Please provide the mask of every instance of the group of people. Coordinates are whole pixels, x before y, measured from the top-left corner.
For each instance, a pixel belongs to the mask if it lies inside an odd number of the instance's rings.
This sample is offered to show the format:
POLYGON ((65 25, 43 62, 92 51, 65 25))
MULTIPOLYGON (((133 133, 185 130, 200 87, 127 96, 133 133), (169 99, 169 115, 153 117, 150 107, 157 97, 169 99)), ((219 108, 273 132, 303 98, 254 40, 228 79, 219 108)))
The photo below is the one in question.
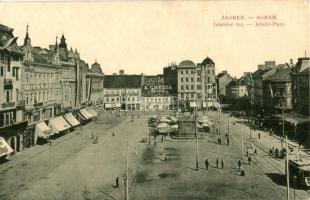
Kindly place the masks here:
MULTIPOLYGON (((209 167, 209 162, 207 158, 205 161, 205 167, 207 171, 209 167)), ((217 156, 216 163, 216 168, 219 168, 219 159, 217 156)), ((221 169, 225 168, 224 167, 224 162, 222 158, 221 160, 221 164, 220 162, 221 166, 221 169)))

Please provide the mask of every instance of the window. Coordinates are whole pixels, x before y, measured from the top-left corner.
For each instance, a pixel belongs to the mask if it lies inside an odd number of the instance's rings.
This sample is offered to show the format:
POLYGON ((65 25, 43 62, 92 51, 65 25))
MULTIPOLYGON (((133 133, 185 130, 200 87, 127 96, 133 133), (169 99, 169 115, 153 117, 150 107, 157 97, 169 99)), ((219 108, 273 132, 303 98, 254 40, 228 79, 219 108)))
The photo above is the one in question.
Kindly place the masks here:
POLYGON ((201 78, 199 77, 197 77, 197 82, 201 82, 201 78))
POLYGON ((1 65, 1 69, 0 74, 2 77, 4 74, 4 69, 1 65))
POLYGON ((188 74, 188 70, 186 70, 186 74, 188 74))
POLYGON ((208 68, 207 73, 210 74, 210 70, 208 68))
POLYGON ((194 80, 193 76, 192 78, 191 76, 191 82, 195 81, 194 80))
POLYGON ((186 82, 188 82, 188 77, 186 77, 186 82))
POLYGON ((183 74, 183 70, 179 71, 182 73, 180 74, 183 74))
POLYGON ((184 86, 182 84, 181 86, 181 90, 184 90, 184 86))
POLYGON ((12 74, 14 78, 15 76, 15 72, 16 68, 13 68, 12 74))
POLYGON ((201 89, 201 85, 197 85, 197 89, 201 90, 199 89, 201 89))
POLYGON ((193 70, 191 70, 191 74, 194 74, 193 70))
POLYGON ((194 85, 191 85, 191 89, 194 89, 194 85))
POLYGON ((201 70, 197 70, 197 73, 200 77, 201 73, 201 70))
POLYGON ((181 77, 181 82, 183 82, 183 77, 181 77))
POLYGON ((186 89, 189 89, 189 87, 190 86, 186 85, 186 89))
POLYGON ((207 77, 207 83, 210 83, 210 77, 207 77))

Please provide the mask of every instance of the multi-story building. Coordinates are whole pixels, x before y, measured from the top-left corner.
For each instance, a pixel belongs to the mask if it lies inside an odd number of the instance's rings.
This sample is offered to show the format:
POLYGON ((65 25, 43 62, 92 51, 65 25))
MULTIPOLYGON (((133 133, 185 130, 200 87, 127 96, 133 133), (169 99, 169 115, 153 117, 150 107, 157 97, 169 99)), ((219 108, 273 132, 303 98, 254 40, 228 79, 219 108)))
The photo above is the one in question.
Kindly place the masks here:
POLYGON ((310 104, 309 100, 310 98, 309 94, 310 90, 309 84, 310 84, 309 72, 310 68, 310 58, 308 57, 304 57, 302 58, 298 58, 298 61, 294 70, 294 74, 292 76, 292 82, 293 102, 293 110, 297 113, 307 115, 309 116, 310 112, 310 104))
POLYGON ((26 36, 24 42, 23 48, 24 55, 22 73, 22 84, 23 98, 25 102, 25 118, 28 122, 29 125, 33 125, 39 122, 47 120, 53 118, 61 113, 61 108, 63 96, 61 83, 62 77, 62 69, 60 63, 60 57, 58 44, 56 39, 55 49, 46 49, 39 47, 32 47, 30 38, 27 30, 26 36))
POLYGON ((216 101, 218 99, 216 86, 215 73, 215 67, 214 63, 211 59, 207 57, 202 63, 196 64, 189 60, 182 61, 177 68, 178 92, 178 100, 180 104, 184 107, 188 102, 191 107, 195 107, 199 108, 217 106, 216 101))
POLYGON ((226 89, 228 84, 233 80, 233 77, 230 76, 226 70, 224 71, 223 71, 216 76, 217 90, 218 94, 222 99, 224 103, 226 101, 227 93, 226 89))
POLYGON ((170 88, 172 88, 168 90, 169 94, 173 96, 177 96, 178 90, 178 86, 177 71, 177 67, 176 63, 171 63, 173 64, 170 64, 166 67, 163 69, 164 83, 164 84, 170 88))
POLYGON ((171 86, 164 83, 164 76, 162 75, 145 75, 143 76, 142 91, 142 96, 149 97, 156 96, 160 96, 164 97, 165 96, 169 96, 169 91, 171 90, 171 86))
POLYGON ((142 96, 141 99, 141 110, 151 111, 164 110, 169 110, 171 107, 172 101, 172 97, 170 96, 142 96))
POLYGON ((234 100, 246 97, 248 97, 247 83, 245 79, 242 77, 239 79, 234 79, 228 84, 227 89, 227 99, 230 100, 234 100))
POLYGON ((266 115, 268 113, 272 114, 275 113, 281 113, 282 110, 286 112, 290 112, 292 109, 292 78, 291 80, 292 69, 287 65, 282 67, 281 68, 279 64, 276 69, 275 73, 274 73, 268 77, 263 81, 263 103, 266 115))
POLYGON ((104 75, 101 68, 100 63, 99 65, 96 61, 93 65, 92 63, 91 69, 87 70, 86 77, 86 89, 87 101, 89 101, 93 103, 95 105, 99 107, 103 107, 103 102, 104 104, 103 98, 104 80, 104 75))
POLYGON ((264 103, 264 99, 263 94, 264 96, 263 87, 263 81, 268 77, 274 73, 275 73, 275 61, 266 61, 264 65, 258 65, 258 70, 257 70, 253 73, 252 80, 253 86, 253 90, 252 90, 254 94, 253 96, 253 100, 254 104, 253 113, 258 114, 261 116, 265 115, 264 114, 264 107, 263 109, 264 103))
POLYGON ((104 91, 103 89, 105 108, 107 109, 116 108, 120 108, 124 110, 140 110, 141 106, 141 93, 142 79, 142 75, 105 75, 104 79, 104 91))
POLYGON ((16 43, 17 39, 13 34, 13 29, 6 26, 0 24, 0 81, 1 85, 0 90, 0 136, 7 140, 15 152, 23 149, 23 147, 29 145, 23 143, 27 143, 27 135, 24 131, 28 123, 24 121, 23 114, 23 110, 24 104, 21 93, 22 92, 21 83, 21 67, 22 53, 16 43))

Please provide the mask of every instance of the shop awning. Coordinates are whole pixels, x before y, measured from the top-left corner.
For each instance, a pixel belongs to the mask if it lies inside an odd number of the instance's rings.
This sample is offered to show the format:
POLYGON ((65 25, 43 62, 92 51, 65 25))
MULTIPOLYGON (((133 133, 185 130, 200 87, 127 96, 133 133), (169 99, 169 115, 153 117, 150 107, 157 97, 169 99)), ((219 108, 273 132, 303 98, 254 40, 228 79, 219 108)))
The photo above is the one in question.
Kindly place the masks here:
POLYGON ((74 117, 72 113, 67 113, 63 115, 63 116, 72 127, 76 127, 76 126, 80 125, 80 122, 74 117))
POLYGON ((112 104, 108 103, 105 103, 105 108, 112 108, 112 104))
POLYGON ((0 137, 0 157, 11 153, 13 152, 13 150, 5 140, 4 138, 0 137))
POLYGON ((98 115, 96 111, 91 107, 89 107, 85 110, 88 110, 86 111, 92 115, 92 118, 95 117, 99 116, 98 115))
POLYGON ((53 134, 52 129, 48 127, 45 123, 46 122, 41 122, 35 125, 35 133, 36 137, 41 137, 46 139, 53 134))
POLYGON ((86 120, 93 118, 92 117, 92 115, 84 108, 79 111, 86 120))
POLYGON ((119 108, 121 107, 121 105, 118 101, 118 103, 116 103, 115 102, 114 107, 119 108))
POLYGON ((49 120, 49 126, 52 130, 54 133, 58 133, 65 130, 69 129, 71 127, 62 116, 59 116, 55 118, 49 120))

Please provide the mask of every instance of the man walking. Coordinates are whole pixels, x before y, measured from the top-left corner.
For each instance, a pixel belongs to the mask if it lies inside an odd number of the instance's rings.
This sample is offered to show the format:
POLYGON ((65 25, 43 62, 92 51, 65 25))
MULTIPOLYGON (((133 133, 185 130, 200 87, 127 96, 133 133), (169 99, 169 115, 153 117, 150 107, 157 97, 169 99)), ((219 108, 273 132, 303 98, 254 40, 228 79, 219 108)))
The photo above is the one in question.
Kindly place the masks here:
POLYGON ((218 168, 219 160, 217 156, 216 163, 216 168, 218 168))
POLYGON ((258 137, 260 140, 260 132, 258 132, 258 137))
POLYGON ((238 167, 240 171, 241 163, 242 165, 240 158, 238 161, 238 167))
POLYGON ((250 156, 248 158, 248 164, 250 165, 252 160, 250 156))
POLYGON ((205 166, 207 171, 208 169, 209 163, 207 158, 205 161, 205 166))
POLYGON ((224 163, 222 158, 221 160, 221 169, 225 168, 224 167, 224 163))
POLYGON ((117 176, 115 180, 115 187, 118 188, 119 186, 119 177, 117 176))

